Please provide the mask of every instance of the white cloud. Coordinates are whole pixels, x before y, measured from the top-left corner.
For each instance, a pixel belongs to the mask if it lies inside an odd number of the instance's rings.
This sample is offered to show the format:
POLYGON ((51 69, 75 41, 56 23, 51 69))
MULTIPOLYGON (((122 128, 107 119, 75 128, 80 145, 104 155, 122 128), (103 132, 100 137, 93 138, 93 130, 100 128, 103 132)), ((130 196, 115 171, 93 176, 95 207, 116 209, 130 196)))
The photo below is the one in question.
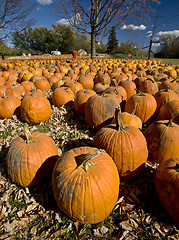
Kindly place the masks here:
POLYGON ((147 37, 151 37, 152 35, 152 31, 149 31, 145 34, 147 34, 147 37))
POLYGON ((69 25, 69 20, 64 18, 63 18, 59 20, 58 19, 57 24, 69 25))
POLYGON ((160 36, 167 35, 174 35, 179 36, 179 30, 175 30, 171 31, 159 31, 156 35, 160 36))
POLYGON ((147 27, 142 24, 140 26, 136 26, 132 24, 128 24, 130 25, 124 25, 119 29, 123 30, 130 29, 131 30, 135 30, 133 31, 138 30, 145 30, 146 28, 147 27))
POLYGON ((161 38, 158 37, 154 37, 153 40, 157 41, 161 38))
POLYGON ((77 15, 76 13, 76 17, 74 16, 70 19, 69 20, 64 18, 61 19, 57 21, 57 24, 69 25, 70 23, 70 21, 73 25, 76 20, 76 24, 78 24, 82 21, 81 20, 79 12, 77 15))
POLYGON ((37 0, 37 2, 43 5, 48 5, 52 3, 54 1, 52 0, 37 0))

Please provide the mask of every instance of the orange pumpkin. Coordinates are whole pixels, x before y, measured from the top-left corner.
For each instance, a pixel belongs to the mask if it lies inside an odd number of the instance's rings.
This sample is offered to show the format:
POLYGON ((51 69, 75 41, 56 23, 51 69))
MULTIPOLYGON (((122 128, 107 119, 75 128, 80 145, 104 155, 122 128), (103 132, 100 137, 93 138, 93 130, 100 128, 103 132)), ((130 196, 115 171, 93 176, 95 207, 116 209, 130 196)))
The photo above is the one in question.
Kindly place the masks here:
POLYGON ((97 132, 94 138, 94 146, 105 150, 113 159, 116 164, 121 178, 131 178, 135 177, 140 173, 143 168, 148 156, 147 143, 144 136, 140 130, 136 127, 128 125, 124 125, 120 117, 119 112, 120 114, 118 107, 115 113, 116 119, 116 124, 110 124, 103 127, 97 132))
POLYGON ((1 99, 0 97, 0 119, 4 119, 6 118, 11 119, 16 111, 18 111, 19 108, 21 104, 21 100, 17 97, 12 95, 10 96, 6 96, 5 93, 1 99))
POLYGON ((51 109, 51 105, 49 101, 46 97, 36 94, 36 89, 34 89, 34 91, 29 96, 26 92, 26 95, 23 99, 21 104, 20 111, 22 120, 28 123, 34 123, 34 124, 46 121, 51 117, 52 110, 51 109))
MULTIPOLYGON (((159 110, 157 116, 157 120, 168 120, 173 116, 179 112, 179 99, 174 100, 170 101, 169 101, 162 106, 159 110)), ((179 124, 179 116, 177 115, 174 119, 173 121, 178 124, 179 124)))
POLYGON ((124 110, 126 112, 132 113, 135 103, 138 102, 135 113, 135 115, 139 117, 141 120, 143 124, 148 124, 152 122, 154 117, 155 112, 157 107, 157 103, 155 99, 151 94, 139 92, 140 93, 135 94, 127 100, 124 110))
POLYGON ((64 153, 58 160, 54 168, 52 176, 52 182, 53 192, 57 203, 60 209, 64 212, 71 218, 74 220, 84 224, 95 224, 104 220, 112 211, 118 198, 119 188, 119 175, 115 164, 111 157, 103 150, 90 147, 78 147, 70 150, 64 153))
POLYGON ((75 97, 74 102, 74 107, 76 112, 78 113, 85 114, 85 105, 89 97, 91 97, 91 96, 96 94, 96 92, 92 90, 88 89, 82 89, 78 91, 75 97))
POLYGON ((156 92, 154 96, 157 102, 157 107, 156 111, 158 112, 159 109, 166 103, 173 100, 179 99, 179 97, 177 93, 172 90, 168 89, 164 89, 162 90, 161 90, 157 92, 156 92))
POLYGON ((10 144, 6 159, 8 173, 12 180, 14 182, 21 186, 25 187, 30 186, 35 186, 47 176, 53 168, 58 157, 58 149, 54 141, 50 137, 43 133, 35 132, 31 134, 26 125, 24 128, 24 136, 20 136, 14 139, 10 144))
POLYGON ((119 104, 118 100, 117 99, 114 95, 110 94, 103 94, 101 95, 95 94, 88 99, 85 105, 85 118, 86 122, 91 128, 95 127, 97 130, 108 123, 110 123, 114 115, 115 109, 119 104))
POLYGON ((173 220, 177 227, 179 227, 179 176, 179 158, 172 158, 162 162, 157 169, 155 179, 155 184, 157 193, 160 201, 166 210, 173 220))
POLYGON ((56 107, 60 107, 71 101, 74 101, 75 94, 74 93, 70 88, 66 87, 61 87, 57 88, 53 91, 52 102, 56 107))
POLYGON ((148 160, 153 163, 161 163, 161 161, 167 160, 167 159, 175 157, 179 157, 179 147, 178 149, 179 143, 179 127, 177 124, 173 123, 173 116, 170 120, 166 120, 156 121, 151 124, 145 129, 144 133, 143 133, 146 139, 149 153, 148 160))

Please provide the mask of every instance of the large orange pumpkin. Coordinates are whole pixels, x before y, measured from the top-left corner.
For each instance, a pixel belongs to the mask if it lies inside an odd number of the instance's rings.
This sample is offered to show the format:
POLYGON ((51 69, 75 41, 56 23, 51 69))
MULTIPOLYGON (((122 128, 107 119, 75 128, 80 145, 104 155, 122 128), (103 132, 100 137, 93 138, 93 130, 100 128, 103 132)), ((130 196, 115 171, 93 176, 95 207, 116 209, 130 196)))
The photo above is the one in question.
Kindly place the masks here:
POLYGON ((170 158, 177 157, 179 157, 179 126, 176 124, 172 122, 174 117, 174 116, 169 120, 164 120, 156 121, 151 124, 145 129, 144 134, 145 137, 147 141, 147 144, 149 153, 148 160, 152 162, 153 163, 161 163, 161 161, 166 160, 170 158))
POLYGON ((58 150, 56 145, 54 141, 50 137, 43 133, 35 132, 31 134, 26 125, 24 127, 24 136, 20 136, 14 139, 11 143, 6 157, 7 169, 9 175, 13 182, 14 182, 21 186, 25 187, 30 186, 34 186, 40 182, 52 169, 58 157, 58 150))
POLYGON ((115 109, 119 104, 117 99, 114 95, 110 94, 104 94, 100 95, 96 94, 88 98, 88 99, 85 105, 85 118, 86 122, 91 128, 95 127, 97 130, 108 123, 110 123, 114 115, 115 109))
POLYGON ((140 93, 135 94, 127 100, 124 110, 126 112, 132 113, 135 103, 138 102, 135 113, 135 115, 139 117, 141 120, 143 124, 147 124, 151 123, 154 117, 154 113, 155 113, 157 107, 157 103, 155 99, 151 94, 139 92, 140 93))
POLYGON ((147 143, 144 136, 140 130, 136 127, 129 125, 124 125, 120 118, 120 113, 118 107, 115 112, 116 118, 116 124, 110 124, 103 127, 97 132, 94 138, 94 144, 96 147, 104 149, 113 159, 117 166, 121 178, 131 178, 137 176, 143 168, 148 156, 147 143))
POLYGON ((64 212, 71 218, 74 220, 84 224, 94 224, 103 221, 112 211, 118 198, 119 188, 119 175, 115 164, 111 157, 103 150, 90 147, 78 147, 70 150, 64 153, 58 160, 54 168, 52 176, 52 182, 53 192, 57 203, 60 209, 64 212))

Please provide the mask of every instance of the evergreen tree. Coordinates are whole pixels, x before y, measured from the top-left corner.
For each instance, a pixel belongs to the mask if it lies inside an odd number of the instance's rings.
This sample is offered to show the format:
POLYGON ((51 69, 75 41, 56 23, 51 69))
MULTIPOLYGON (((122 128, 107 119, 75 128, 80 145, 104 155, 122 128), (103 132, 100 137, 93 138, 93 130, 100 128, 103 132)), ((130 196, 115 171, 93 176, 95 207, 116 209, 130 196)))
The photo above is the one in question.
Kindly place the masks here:
POLYGON ((116 32, 115 27, 112 27, 111 32, 110 30, 108 39, 107 48, 107 52, 110 53, 115 53, 117 50, 118 45, 118 41, 116 37, 116 32))

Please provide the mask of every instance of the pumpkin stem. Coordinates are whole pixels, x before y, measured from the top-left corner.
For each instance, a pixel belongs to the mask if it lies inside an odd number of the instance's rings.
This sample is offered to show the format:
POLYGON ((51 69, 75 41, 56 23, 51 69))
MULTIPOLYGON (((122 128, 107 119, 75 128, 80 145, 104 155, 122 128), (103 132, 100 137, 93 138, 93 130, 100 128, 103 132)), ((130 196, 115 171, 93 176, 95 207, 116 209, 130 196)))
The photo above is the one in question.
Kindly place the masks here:
POLYGON ((137 88, 136 90, 138 94, 139 92, 140 96, 145 96, 145 94, 139 90, 137 88))
POLYGON ((155 81, 153 79, 149 78, 145 79, 148 80, 152 82, 153 84, 155 81))
POLYGON ((112 79, 112 83, 113 82, 115 87, 119 86, 118 85, 117 81, 115 80, 117 79, 112 79))
POLYGON ((176 166, 174 168, 178 173, 179 171, 179 163, 176 163, 176 166))
POLYGON ((36 139, 32 137, 32 135, 28 128, 28 126, 29 125, 25 124, 23 129, 24 135, 25 135, 27 144, 28 144, 32 143, 36 141, 36 139))
POLYGON ((125 125, 124 125, 120 116, 121 110, 120 106, 116 107, 115 113, 116 127, 117 131, 124 129, 125 129, 125 125))
POLYGON ((7 98, 6 93, 7 92, 3 92, 3 94, 2 98, 5 99, 7 98))
POLYGON ((137 101, 134 105, 133 111, 132 111, 131 115, 135 115, 137 104, 141 101, 137 101))
POLYGON ((82 154, 78 156, 75 157, 76 161, 77 161, 77 165, 78 165, 76 169, 83 168, 85 171, 86 173, 90 167, 98 164, 94 164, 94 163, 90 161, 93 159, 97 157, 105 152, 106 151, 102 149, 98 149, 96 150, 95 150, 86 154, 82 154))
POLYGON ((173 119, 177 116, 179 115, 179 112, 178 112, 172 116, 168 123, 168 127, 171 127, 173 122, 173 119))
POLYGON ((176 163, 175 167, 174 168, 178 173, 179 171, 179 163, 176 163))

